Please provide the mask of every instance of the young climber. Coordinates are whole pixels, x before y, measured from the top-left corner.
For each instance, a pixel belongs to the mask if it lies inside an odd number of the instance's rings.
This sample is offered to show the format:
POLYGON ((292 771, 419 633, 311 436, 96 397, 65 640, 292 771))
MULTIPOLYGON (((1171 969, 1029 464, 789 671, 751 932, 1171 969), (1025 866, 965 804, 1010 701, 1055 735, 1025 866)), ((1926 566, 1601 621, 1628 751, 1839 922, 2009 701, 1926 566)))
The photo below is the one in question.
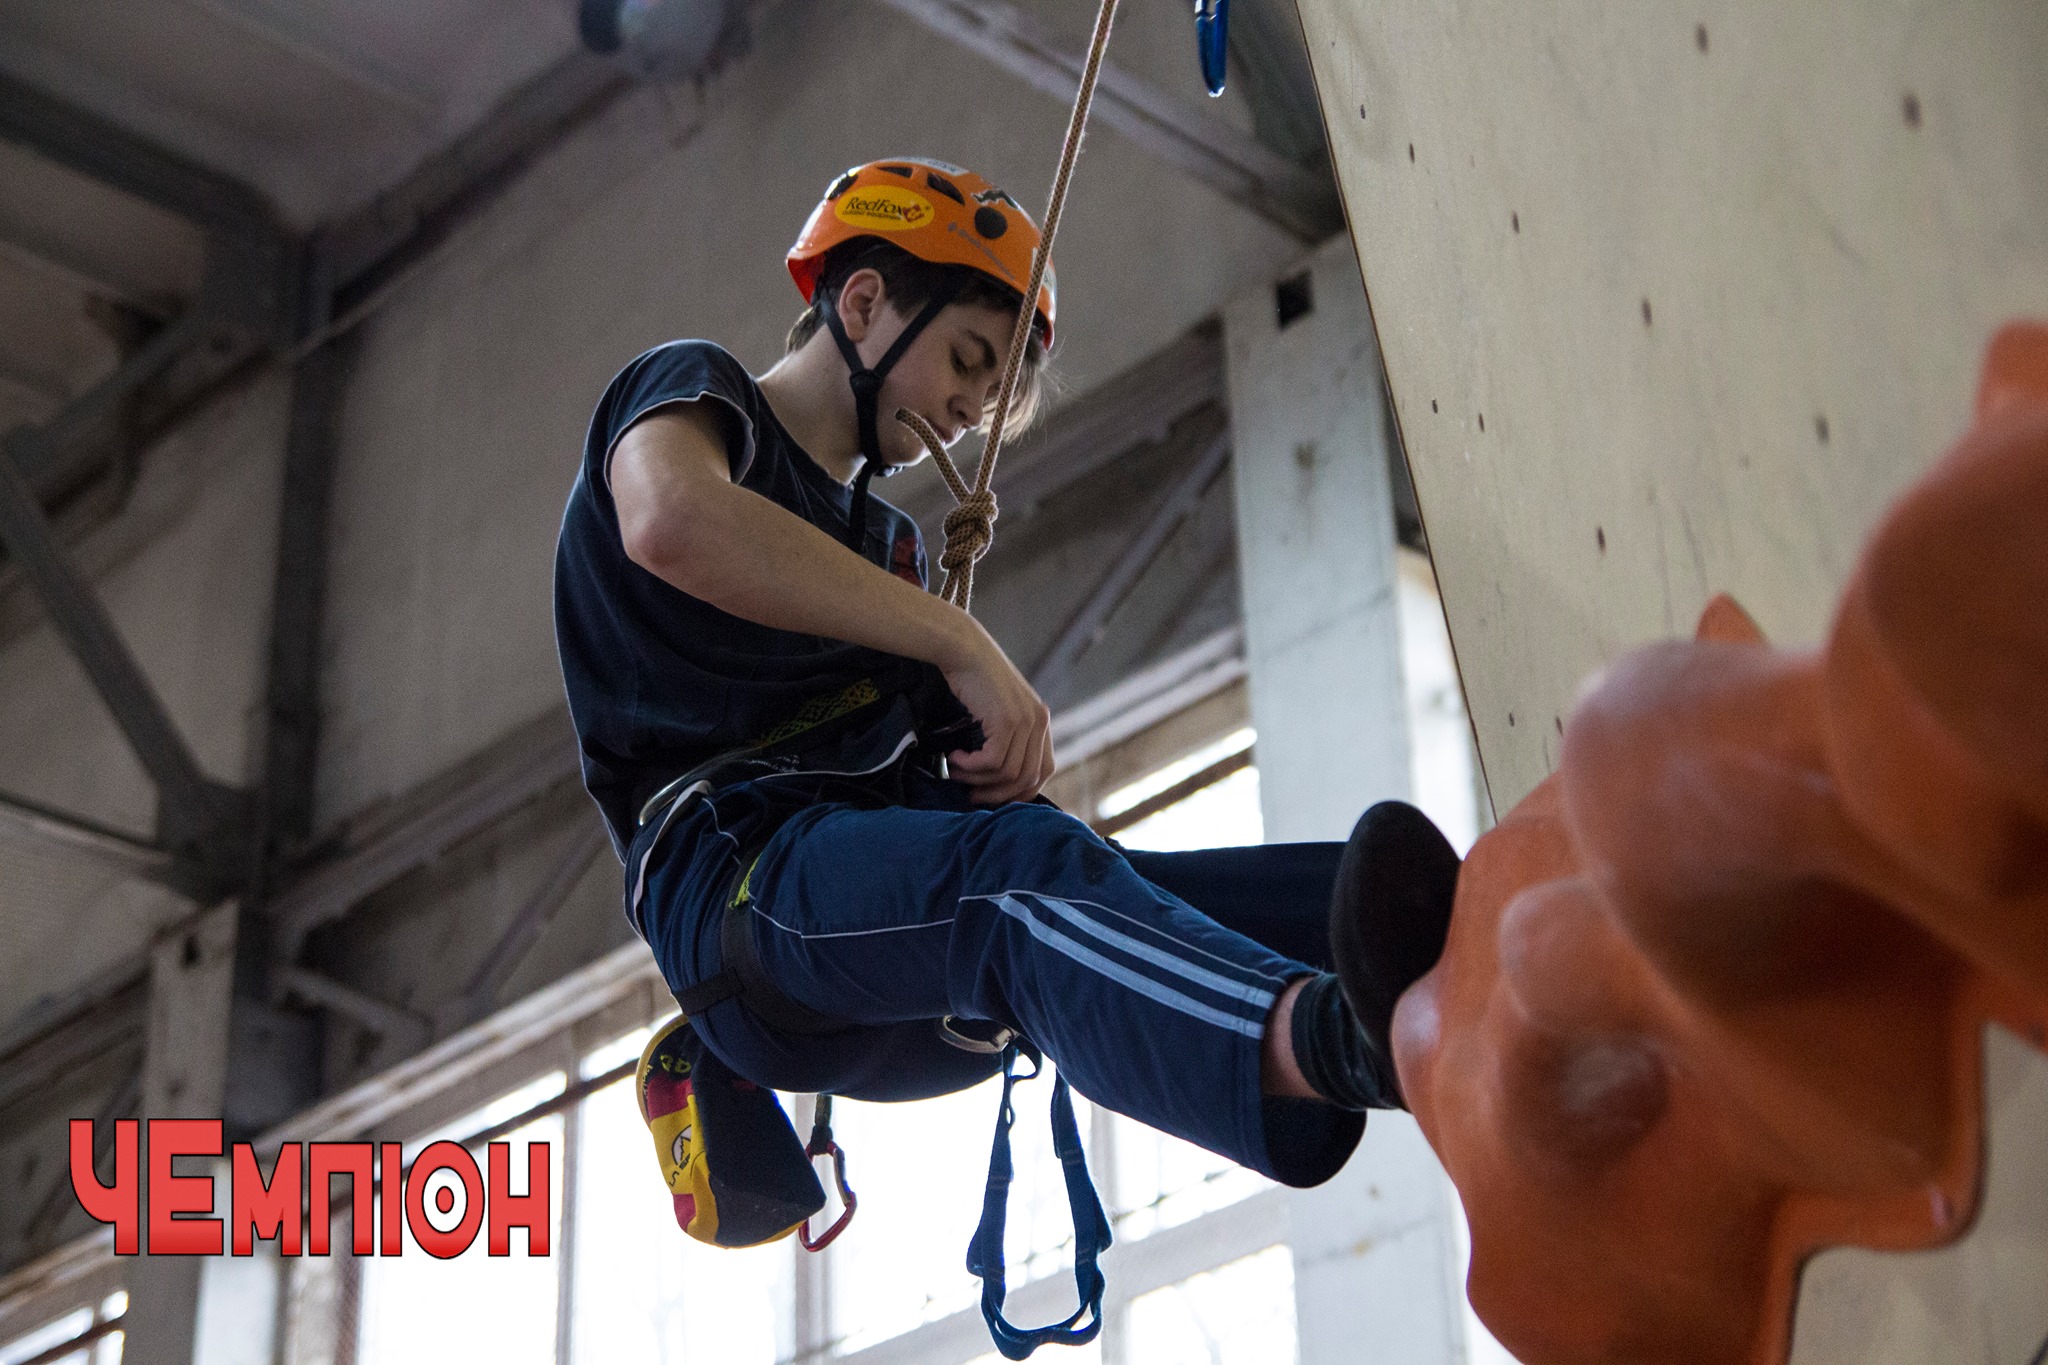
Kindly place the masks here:
MULTIPOLYGON (((625 866, 627 911, 711 1052, 745 1078, 782 1090, 893 1100, 948 1092, 992 1075, 1003 1030, 1027 1037, 1089 1098, 1294 1186, 1328 1179, 1358 1143, 1367 1109, 1401 1103, 1387 1040, 1394 1000, 1440 953, 1458 860, 1427 820, 1405 805, 1375 806, 1348 844, 1303 844, 1165 854, 1125 852, 1036 796, 1054 769, 1047 708, 992 638, 967 614, 928 592, 919 530, 868 486, 925 453, 896 411, 917 413, 949 444, 982 422, 993 401, 1039 232, 1013 199, 980 177, 944 163, 907 158, 866 164, 835 179, 786 258, 806 305, 784 358, 758 380, 710 341, 673 341, 632 360, 599 400, 561 530, 555 578, 558 645, 585 776, 625 866), (1330 972, 1332 915, 1346 983, 1330 972)), ((1054 336, 1054 289, 1047 274, 1024 379, 1027 397, 1054 336)))

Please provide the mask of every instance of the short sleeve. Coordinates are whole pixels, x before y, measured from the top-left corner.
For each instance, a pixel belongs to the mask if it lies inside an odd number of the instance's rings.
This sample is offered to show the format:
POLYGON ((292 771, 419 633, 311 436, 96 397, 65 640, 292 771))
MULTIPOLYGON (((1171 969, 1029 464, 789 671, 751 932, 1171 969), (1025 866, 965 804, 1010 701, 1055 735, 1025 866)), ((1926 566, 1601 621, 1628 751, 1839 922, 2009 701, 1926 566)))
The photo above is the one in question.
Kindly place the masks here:
POLYGON ((611 455, 617 443, 635 423, 666 407, 713 398, 721 414, 731 476, 738 484, 752 463, 756 450, 755 424, 750 412, 755 384, 736 358, 714 344, 701 341, 679 341, 656 347, 633 360, 613 381, 597 419, 603 423, 602 460, 604 481, 608 489, 611 455))

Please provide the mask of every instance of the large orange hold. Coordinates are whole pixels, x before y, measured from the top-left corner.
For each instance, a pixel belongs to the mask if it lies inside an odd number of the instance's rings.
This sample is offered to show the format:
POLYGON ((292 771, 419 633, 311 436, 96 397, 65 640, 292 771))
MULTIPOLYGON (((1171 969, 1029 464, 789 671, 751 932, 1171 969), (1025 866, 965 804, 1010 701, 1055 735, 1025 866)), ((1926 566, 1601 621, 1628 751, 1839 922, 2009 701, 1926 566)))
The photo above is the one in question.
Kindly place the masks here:
POLYGON ((1974 429, 1889 513, 1858 564, 1827 643, 1816 654, 1773 650, 1728 598, 1709 604, 1696 641, 1646 647, 1611 667, 1570 719, 1560 768, 1475 846, 1463 870, 1444 958, 1400 1000, 1394 1044, 1405 1094, 1464 1199, 1473 1230, 1469 1298, 1492 1332, 1527 1365, 1776 1365, 1786 1357, 1801 1263, 1826 1245, 1924 1249, 1956 1239, 1973 1219, 1982 1173, 1981 1036, 1991 1020, 2042 1047, 2048 1036, 2048 327, 2009 325, 1990 347, 1974 429))

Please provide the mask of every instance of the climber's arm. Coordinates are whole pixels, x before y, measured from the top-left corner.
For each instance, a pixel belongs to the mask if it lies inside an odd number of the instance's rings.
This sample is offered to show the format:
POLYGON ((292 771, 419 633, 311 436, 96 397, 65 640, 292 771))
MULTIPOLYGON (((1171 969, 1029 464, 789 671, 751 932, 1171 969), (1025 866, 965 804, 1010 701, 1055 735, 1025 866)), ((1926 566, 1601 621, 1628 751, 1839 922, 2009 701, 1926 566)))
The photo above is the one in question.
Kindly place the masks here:
POLYGON ((639 421, 620 438, 610 461, 610 483, 625 550, 634 563, 680 590, 733 615, 778 629, 833 638, 934 664, 982 727, 987 741, 979 751, 950 755, 951 775, 975 789, 977 801, 990 804, 1033 797, 1053 770, 1048 713, 1043 702, 983 628, 966 613, 859 556, 798 516, 734 483, 719 416, 702 402, 666 408, 639 421))

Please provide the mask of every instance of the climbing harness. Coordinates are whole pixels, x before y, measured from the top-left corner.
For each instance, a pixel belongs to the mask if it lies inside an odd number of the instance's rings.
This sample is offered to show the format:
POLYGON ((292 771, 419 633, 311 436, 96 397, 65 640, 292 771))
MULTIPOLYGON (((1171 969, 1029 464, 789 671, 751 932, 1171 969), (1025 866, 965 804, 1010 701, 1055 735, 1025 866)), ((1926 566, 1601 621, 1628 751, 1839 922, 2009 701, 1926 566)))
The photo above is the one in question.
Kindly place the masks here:
POLYGON ((1020 1039, 1010 1043, 1004 1050, 1002 1100, 993 1142, 982 1216, 968 1248, 967 1269, 982 1280, 981 1310, 998 1351, 1009 1360, 1023 1360, 1042 1344, 1084 1345, 1096 1337, 1102 1324, 1101 1303, 1107 1285, 1098 1258, 1113 1240, 1110 1225, 1086 1168, 1085 1152, 1080 1140, 1069 1086, 1064 1076, 1055 1074, 1050 1107, 1055 1152, 1062 1165, 1074 1229, 1074 1277, 1079 1306, 1066 1319, 1035 1329, 1018 1329, 1003 1313, 1007 1290, 1004 1245, 1009 1188, 1014 1175, 1009 1134, 1016 1118, 1011 1095, 1017 1081, 1033 1079, 1043 1072, 1043 1058, 1035 1047, 1020 1039), (1020 1055, 1031 1061, 1033 1070, 1019 1074, 1015 1064, 1020 1055))

